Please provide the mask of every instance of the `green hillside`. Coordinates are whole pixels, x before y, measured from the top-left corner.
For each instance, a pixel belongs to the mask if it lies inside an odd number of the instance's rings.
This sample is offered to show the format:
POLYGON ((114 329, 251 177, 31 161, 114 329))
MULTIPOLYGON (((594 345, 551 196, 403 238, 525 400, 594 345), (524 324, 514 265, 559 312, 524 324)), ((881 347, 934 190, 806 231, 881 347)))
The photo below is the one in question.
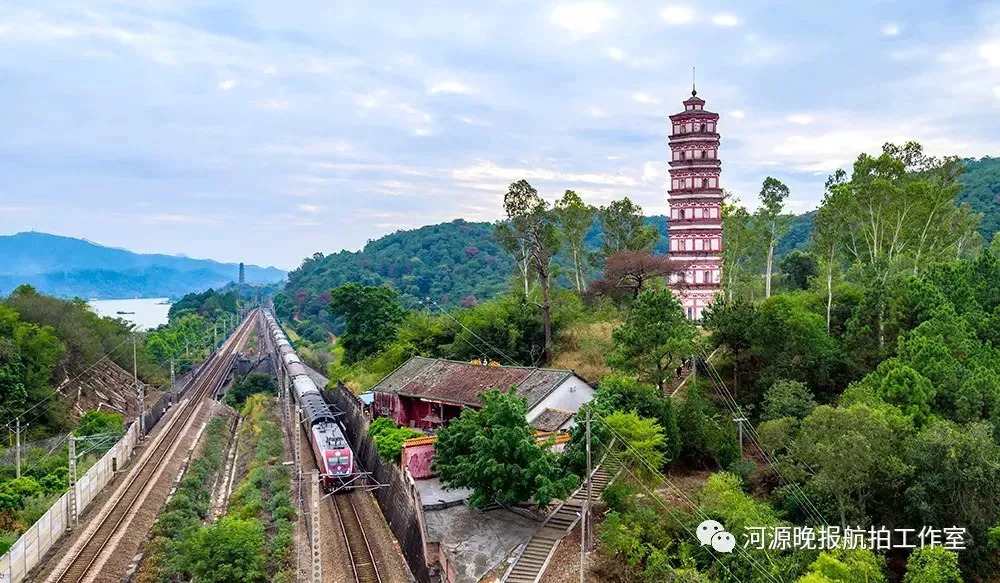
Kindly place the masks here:
MULTIPOLYGON (((275 299, 276 309, 282 317, 290 319, 295 315, 328 330, 338 330, 338 326, 326 308, 330 301, 330 290, 349 281, 368 285, 390 285, 402 293, 404 306, 412 307, 420 305, 427 298, 446 306, 469 306, 494 297, 507 290, 513 271, 513 262, 493 236, 494 224, 457 219, 451 222, 396 232, 369 242, 360 252, 343 251, 328 255, 318 253, 304 261, 302 265, 288 274, 288 283, 284 291, 275 299)), ((646 217, 646 223, 655 225, 662 233, 655 250, 658 254, 668 250, 667 216, 646 217)), ((596 221, 586 238, 587 246, 594 252, 600 247, 601 229, 596 221)), ((564 257, 557 256, 556 263, 568 264, 564 257)), ((323 331, 316 331, 317 336, 322 337, 323 331)))

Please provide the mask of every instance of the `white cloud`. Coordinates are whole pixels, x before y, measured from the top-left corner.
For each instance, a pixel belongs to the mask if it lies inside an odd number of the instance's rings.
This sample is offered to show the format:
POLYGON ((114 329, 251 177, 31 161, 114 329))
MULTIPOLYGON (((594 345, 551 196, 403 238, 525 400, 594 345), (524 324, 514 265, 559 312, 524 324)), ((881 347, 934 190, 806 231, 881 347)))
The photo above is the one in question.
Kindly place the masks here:
POLYGON ((658 168, 661 163, 653 161, 647 161, 643 167, 643 171, 642 180, 647 182, 659 176, 659 172, 658 168))
POLYGON ((323 209, 323 207, 317 205, 311 204, 300 204, 296 206, 300 211, 305 212, 311 214, 316 214, 320 213, 323 209))
POLYGON ((675 25, 687 23, 693 21, 694 13, 692 9, 686 6, 674 5, 668 5, 661 10, 661 18, 669 24, 675 25))
POLYGON ((237 85, 237 81, 229 79, 231 80, 224 80, 218 83, 218 88, 225 91, 231 90, 233 88, 237 85))
POLYGON ((418 129, 414 130, 414 134, 418 136, 425 137, 431 135, 431 131, 429 129, 425 128, 416 128, 418 129))
POLYGON ((277 73, 278 71, 276 67, 272 66, 268 66, 263 69, 264 74, 273 75, 277 73))
POLYGON ((624 52, 620 49, 612 47, 607 50, 607 54, 612 60, 620 61, 624 59, 624 52))
POLYGON ((811 116, 803 114, 796 114, 786 117, 787 121, 795 124, 804 125, 810 124, 814 120, 811 116))
POLYGON ((659 102, 656 99, 644 92, 637 92, 632 96, 633 100, 639 103, 646 104, 655 104, 659 102))
POLYGON ((427 113, 407 103, 402 103, 397 106, 397 108, 413 121, 424 123, 429 123, 433 118, 427 113))
POLYGON ((993 92, 995 96, 999 99, 1000 99, 1000 86, 996 87, 994 87, 993 92))
POLYGON ((291 104, 288 100, 276 99, 270 99, 266 100, 260 100, 255 102, 255 106, 261 109, 267 109, 271 110, 282 111, 290 109, 291 104))
POLYGON ((741 21, 740 21, 739 17, 731 13, 719 13, 713 16, 712 21, 716 26, 725 27, 734 27, 739 25, 741 21))
POLYGON ((594 1, 587 1, 560 5, 553 10, 550 16, 551 21, 559 26, 581 35, 593 34, 601 30, 605 23, 615 17, 614 10, 602 2, 594 1))
POLYGON ((979 46, 979 54, 990 66, 1000 66, 1000 43, 985 43, 979 46))
POLYGON ((604 111, 598 107, 595 106, 590 108, 589 112, 591 116, 598 117, 605 117, 606 115, 604 111))
POLYGON ((354 101, 363 108, 369 109, 373 108, 380 104, 387 93, 384 89, 380 89, 368 94, 358 95, 354 101))
POLYGON ((901 27, 896 23, 891 22, 886 24, 882 27, 881 31, 884 36, 890 37, 894 37, 899 35, 901 31, 901 27))
POLYGON ((470 125, 481 127, 491 127, 493 124, 489 121, 480 119, 465 115, 460 115, 455 118, 464 123, 470 125))
POLYGON ((476 93, 475 89, 458 81, 450 80, 446 81, 440 82, 430 86, 427 91, 430 94, 447 93, 451 94, 472 95, 476 93))
POLYGON ((633 178, 625 175, 606 173, 578 173, 566 172, 541 168, 525 168, 503 167, 487 161, 480 161, 474 165, 456 169, 451 172, 452 178, 458 181, 473 183, 487 189, 492 189, 497 185, 502 188, 512 181, 522 178, 530 180, 549 181, 564 183, 578 183, 613 186, 625 186, 632 187, 637 185, 637 181, 633 178))
POLYGON ((734 110, 730 112, 729 111, 729 116, 735 119, 741 119, 745 118, 745 112, 741 110, 734 110))

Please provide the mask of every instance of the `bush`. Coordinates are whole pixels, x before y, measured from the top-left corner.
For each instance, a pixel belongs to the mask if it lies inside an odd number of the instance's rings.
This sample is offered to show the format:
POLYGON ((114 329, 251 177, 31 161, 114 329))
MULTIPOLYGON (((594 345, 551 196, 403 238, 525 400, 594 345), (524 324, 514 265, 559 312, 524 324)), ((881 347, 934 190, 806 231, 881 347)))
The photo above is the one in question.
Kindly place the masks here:
POLYGON ((388 461, 398 462, 402 451, 403 443, 406 439, 424 436, 422 432, 406 427, 397 427, 391 419, 384 417, 379 417, 369 427, 369 435, 373 436, 374 445, 380 457, 388 461))
POLYGON ((196 532, 186 546, 186 556, 189 561, 189 571, 201 583, 254 583, 264 579, 263 568, 266 558, 262 552, 265 544, 265 528, 258 520, 242 520, 230 517, 226 517, 219 522, 196 532))
POLYGON ((797 381, 781 379, 777 381, 765 392, 762 419, 766 421, 786 417, 805 418, 816 406, 815 400, 804 383, 797 381))

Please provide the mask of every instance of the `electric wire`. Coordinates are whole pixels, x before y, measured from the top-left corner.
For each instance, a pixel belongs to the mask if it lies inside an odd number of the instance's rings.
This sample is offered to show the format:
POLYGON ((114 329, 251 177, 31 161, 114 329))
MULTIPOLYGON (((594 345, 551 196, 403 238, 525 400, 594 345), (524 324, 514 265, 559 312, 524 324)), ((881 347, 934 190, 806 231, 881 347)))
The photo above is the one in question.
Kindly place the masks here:
MULTIPOLYGON (((637 460, 641 461, 651 472, 655 476, 661 480, 665 484, 671 487, 682 500, 695 510, 696 514, 705 520, 712 518, 699 508, 687 495, 658 469, 651 465, 648 460, 629 443, 627 439, 616 430, 598 413, 593 411, 590 413, 605 425, 612 433, 614 437, 618 440, 635 455, 637 460)), ((768 571, 758 564, 757 559, 744 548, 739 545, 735 546, 744 554, 753 566, 755 567, 769 579, 773 581, 778 581, 768 571)), ((623 468, 627 467, 623 463, 623 468)))

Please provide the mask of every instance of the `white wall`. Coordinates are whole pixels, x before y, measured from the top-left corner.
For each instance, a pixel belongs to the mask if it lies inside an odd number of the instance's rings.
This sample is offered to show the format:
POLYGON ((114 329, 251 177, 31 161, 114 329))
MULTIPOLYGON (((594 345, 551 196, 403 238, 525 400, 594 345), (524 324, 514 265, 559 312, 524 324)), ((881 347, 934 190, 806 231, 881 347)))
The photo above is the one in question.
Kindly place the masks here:
POLYGON ((547 408, 562 409, 573 411, 578 411, 581 405, 591 400, 595 391, 582 379, 575 375, 571 375, 526 414, 526 419, 530 423, 547 408))

